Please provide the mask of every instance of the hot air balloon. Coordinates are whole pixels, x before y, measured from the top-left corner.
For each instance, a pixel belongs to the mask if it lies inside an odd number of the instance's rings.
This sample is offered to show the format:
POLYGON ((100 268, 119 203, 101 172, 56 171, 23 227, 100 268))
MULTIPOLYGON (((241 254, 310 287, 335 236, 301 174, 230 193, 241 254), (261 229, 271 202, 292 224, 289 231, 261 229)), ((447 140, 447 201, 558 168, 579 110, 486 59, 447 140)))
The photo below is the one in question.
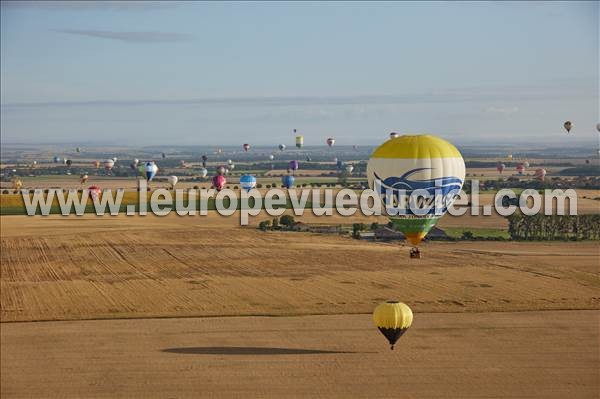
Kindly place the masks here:
POLYGON ((116 163, 118 159, 117 157, 113 157, 112 159, 114 163, 115 162, 116 163))
POLYGON ((72 160, 68 159, 67 161, 66 159, 66 164, 69 168, 72 164, 72 160))
POLYGON ((335 143, 335 139, 331 137, 330 137, 326 139, 326 142, 329 147, 332 147, 335 143))
POLYGON ((356 151, 357 149, 358 151, 358 146, 356 145, 351 146, 354 148, 352 149, 356 151))
POLYGON ((498 163, 497 166, 497 171, 501 174, 502 174, 506 167, 506 165, 502 163, 498 163))
POLYGON ((336 165, 337 166, 338 165, 338 161, 339 161, 337 157, 335 157, 334 156, 333 161, 336 165))
POLYGON ((271 154, 270 153, 269 158, 271 161, 275 159, 273 158, 275 158, 273 154, 271 154))
POLYGON ((226 183, 226 177, 221 174, 217 175, 215 175, 212 179, 212 183, 215 188, 217 191, 221 191, 224 186, 226 183))
POLYGON ((233 164, 233 160, 230 159, 227 161, 228 165, 232 165, 233 164))
POLYGON ((521 175, 523 174, 525 170, 525 166, 521 163, 516 166, 516 170, 519 175, 521 175))
POLYGON ((299 164, 297 160, 291 160, 288 165, 288 169, 292 171, 293 174, 299 168, 299 164))
POLYGON ((304 137, 301 135, 297 135, 295 138, 295 144, 297 148, 302 148, 304 144, 304 137))
POLYGON ((62 161, 61 157, 55 156, 53 159, 54 163, 60 163, 62 161))
POLYGON ((251 175, 242 175, 240 178, 240 185, 242 189, 246 190, 246 192, 248 192, 252 190, 256 185, 257 181, 255 177, 251 175))
POLYGON ((145 163, 145 176, 147 181, 150 182, 155 176, 158 170, 158 168, 154 161, 150 161, 145 163))
POLYGON ((218 176, 219 175, 224 175, 226 171, 226 170, 225 166, 219 166, 216 171, 217 171, 218 176))
POLYGON ((248 143, 244 144, 243 143, 243 148, 246 153, 250 148, 250 144, 246 144, 248 143))
POLYGON ((80 184, 82 184, 86 183, 89 178, 89 177, 86 173, 80 175, 80 184))
POLYGON ((282 177, 282 186, 289 189, 289 188, 293 187, 295 180, 294 176, 290 175, 285 175, 283 176, 282 177))
POLYGON ((33 161, 32 162, 32 166, 36 166, 37 165, 37 161, 35 160, 33 161))
POLYGON ((101 193, 101 188, 95 185, 92 185, 88 187, 88 192, 92 199, 93 200, 94 200, 98 199, 101 193))
POLYGON ((178 181, 178 177, 173 175, 168 177, 168 181, 171 186, 171 187, 173 190, 178 181))
POLYGON ((180 160, 180 167, 184 168, 186 167, 186 163, 185 160, 180 160))
POLYGON ((229 171, 233 170, 234 168, 235 170, 235 164, 231 163, 233 164, 230 164, 228 167, 229 171))
POLYGON ((286 149, 286 145, 284 144, 279 144, 278 147, 280 151, 284 151, 286 149))
POLYGON ((350 165, 346 165, 345 169, 348 174, 352 174, 353 170, 354 170, 354 166, 349 164, 350 165))
POLYGON ((395 132, 391 132, 389 135, 390 140, 391 139, 394 139, 400 136, 399 135, 399 134, 395 132))
POLYGON ((208 172, 209 171, 205 168, 203 168, 200 170, 200 174, 202 178, 205 178, 207 176, 208 172))
POLYGON ((513 159, 513 155, 512 154, 508 154, 507 157, 507 159, 512 160, 513 159))
POLYGON ((525 168, 529 168, 530 165, 528 161, 524 161, 523 164, 523 165, 525 168))
POLYGON ((17 178, 16 178, 11 181, 12 183, 12 188, 17 191, 21 189, 23 185, 21 180, 17 178))
POLYGON ((81 152, 81 148, 79 147, 77 147, 76 150, 77 153, 80 153, 81 152))
POLYGON ((112 169, 114 167, 114 163, 115 163, 113 159, 106 159, 103 164, 104 164, 104 166, 106 173, 109 173, 112 169))
POLYGON ((405 135, 392 140, 388 140, 377 148, 372 154, 367 166, 367 174, 370 187, 376 191, 386 205, 392 222, 405 236, 408 241, 414 245, 418 245, 430 230, 445 213, 461 189, 465 178, 465 164, 460 152, 450 143, 438 137, 430 135, 405 135), (415 190, 425 190, 433 197, 442 195, 434 200, 430 209, 414 212, 403 200, 409 198, 415 190))
POLYGON ((139 159, 134 159, 133 162, 136 166, 139 164, 139 159))
POLYGON ((311 162, 311 160, 312 160, 310 156, 307 156, 306 159, 307 162, 311 162))
POLYGON ((164 153, 161 153, 161 156, 164 160, 166 157, 166 153, 162 152, 164 153))
POLYGON ((373 313, 373 320, 375 325, 386 338, 389 342, 391 351, 393 350, 395 344, 398 340, 407 330, 411 326, 413 319, 413 314, 410 308, 404 303, 396 301, 388 301, 377 306, 373 313))
POLYGON ((535 172, 535 178, 536 178, 541 181, 544 181, 547 173, 545 169, 541 168, 537 168, 535 172))
POLYGON ((568 132, 566 133, 570 133, 571 128, 572 130, 573 125, 571 121, 565 121, 564 125, 563 125, 565 129, 568 132))
POLYGON ((585 163, 589 165, 590 164, 590 160, 588 159, 586 159, 585 163))

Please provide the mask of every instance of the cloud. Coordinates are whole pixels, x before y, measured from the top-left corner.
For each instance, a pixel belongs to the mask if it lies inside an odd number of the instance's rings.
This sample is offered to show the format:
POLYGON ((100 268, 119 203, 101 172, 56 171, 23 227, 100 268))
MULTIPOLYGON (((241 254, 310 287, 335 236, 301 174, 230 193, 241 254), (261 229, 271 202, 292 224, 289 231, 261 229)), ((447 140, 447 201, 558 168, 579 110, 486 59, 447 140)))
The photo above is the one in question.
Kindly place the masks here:
POLYGON ((99 38, 116 40, 130 42, 144 43, 165 42, 179 42, 191 40, 191 35, 172 32, 142 31, 134 32, 135 31, 125 32, 114 31, 94 30, 59 29, 52 30, 52 31, 61 33, 93 37, 99 38))

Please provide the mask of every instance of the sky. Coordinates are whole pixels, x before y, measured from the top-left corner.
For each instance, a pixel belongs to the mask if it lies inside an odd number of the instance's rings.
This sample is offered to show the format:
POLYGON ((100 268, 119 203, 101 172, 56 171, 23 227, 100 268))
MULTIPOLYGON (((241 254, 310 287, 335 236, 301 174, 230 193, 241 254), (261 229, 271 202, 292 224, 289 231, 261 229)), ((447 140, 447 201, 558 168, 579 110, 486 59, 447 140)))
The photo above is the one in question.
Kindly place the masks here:
POLYGON ((330 135, 340 144, 378 144, 391 132, 437 134, 459 144, 522 142, 558 144, 587 143, 599 140, 595 127, 599 120, 599 3, 591 2, 410 3, 406 2, 213 2, 1 2, 1 143, 86 143, 136 145, 219 145, 293 143, 293 128, 304 134, 306 145, 320 145, 330 135), (565 120, 573 121, 572 135, 567 136, 562 127, 565 120))

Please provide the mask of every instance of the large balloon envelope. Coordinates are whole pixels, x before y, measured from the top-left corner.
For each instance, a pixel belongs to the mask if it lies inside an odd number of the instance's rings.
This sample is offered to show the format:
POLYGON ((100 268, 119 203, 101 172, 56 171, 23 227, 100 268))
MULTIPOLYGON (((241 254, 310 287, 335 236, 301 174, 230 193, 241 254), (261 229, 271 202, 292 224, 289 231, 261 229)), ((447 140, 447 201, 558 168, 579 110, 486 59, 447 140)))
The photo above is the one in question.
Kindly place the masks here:
POLYGON ((290 175, 285 175, 283 176, 282 177, 282 186, 285 188, 291 188, 294 184, 295 180, 294 176, 290 175))
POLYGON ((450 143, 438 137, 430 135, 406 135, 385 142, 373 151, 367 166, 367 172, 369 184, 383 201, 394 226, 403 233, 408 241, 414 245, 418 245, 451 205, 462 187, 465 176, 465 164, 460 152, 450 143), (422 201, 424 193, 436 200, 422 201))
POLYGON ((112 159, 106 159, 104 162, 104 168, 108 171, 110 171, 114 166, 115 161, 112 159))
POLYGON ((241 188, 245 190, 247 192, 251 191, 256 185, 257 181, 255 177, 251 175, 242 175, 240 178, 240 184, 241 188))
POLYGON ((406 304, 396 301, 388 301, 377 306, 373 313, 373 320, 375 325, 387 339, 390 345, 390 349, 393 350, 395 344, 398 340, 407 330, 411 326, 413 319, 413 314, 411 309, 406 304))
POLYGON ((297 148, 302 148, 304 144, 304 137, 301 135, 297 135, 295 139, 295 143, 297 148))

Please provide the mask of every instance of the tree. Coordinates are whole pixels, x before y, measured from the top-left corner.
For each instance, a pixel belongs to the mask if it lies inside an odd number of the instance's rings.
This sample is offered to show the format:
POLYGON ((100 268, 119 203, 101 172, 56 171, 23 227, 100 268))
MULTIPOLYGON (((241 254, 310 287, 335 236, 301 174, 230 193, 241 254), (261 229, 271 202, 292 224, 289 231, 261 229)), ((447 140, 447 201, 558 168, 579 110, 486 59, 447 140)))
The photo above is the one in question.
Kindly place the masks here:
POLYGON ((272 222, 272 228, 275 229, 279 229, 279 219, 276 217, 275 217, 272 222))
POLYGON ((474 234, 470 231, 464 231, 462 235, 462 239, 465 240, 472 240, 474 238, 474 234))
POLYGON ((271 222, 270 220, 266 220, 259 223, 259 229, 263 231, 267 231, 271 226, 271 222))
POLYGON ((293 216, 289 215, 282 215, 280 219, 280 223, 284 226, 288 228, 290 228, 294 225, 295 221, 293 216))

